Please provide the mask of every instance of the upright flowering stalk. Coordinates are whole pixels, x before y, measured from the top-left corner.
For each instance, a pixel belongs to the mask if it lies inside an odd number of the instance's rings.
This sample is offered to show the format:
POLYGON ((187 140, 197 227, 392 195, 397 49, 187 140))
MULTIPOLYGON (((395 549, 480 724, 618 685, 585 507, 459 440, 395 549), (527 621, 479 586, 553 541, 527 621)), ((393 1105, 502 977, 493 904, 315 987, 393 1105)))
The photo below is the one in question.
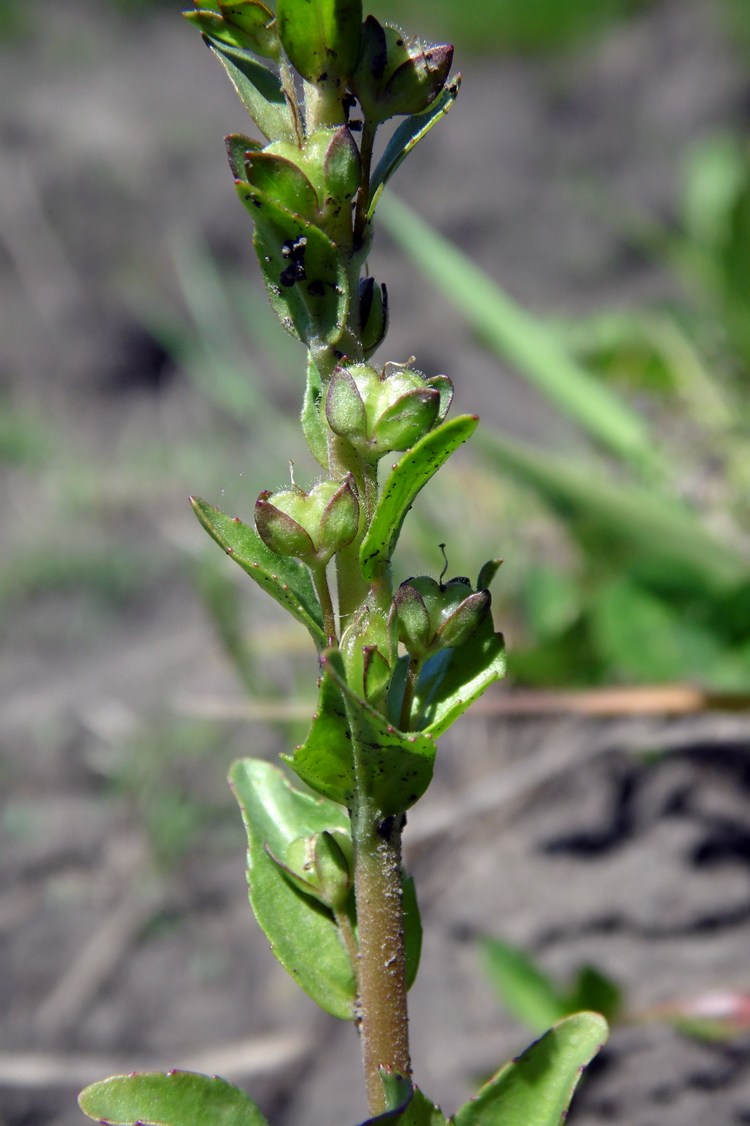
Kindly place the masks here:
MULTIPOLYGON (((431 780, 437 739, 503 671, 503 640, 492 626, 489 586, 499 563, 486 563, 476 580, 412 577, 394 589, 391 563, 405 517, 419 492, 478 425, 473 414, 447 419, 453 387, 446 375, 428 377, 407 364, 370 360, 387 335, 388 291, 365 272, 377 203, 387 182, 420 139, 449 111, 458 93, 459 79, 449 79, 453 47, 422 42, 362 12, 361 0, 278 0, 275 13, 260 0, 206 0, 187 15, 226 72, 255 125, 254 135, 232 134, 225 139, 236 192, 252 220, 254 245, 271 304, 283 325, 307 349, 300 423, 317 467, 315 484, 259 493, 251 526, 194 497, 191 504, 204 528, 238 565, 307 629, 320 661, 319 700, 306 741, 283 759, 307 789, 294 789, 278 767, 251 758, 234 764, 230 775, 248 835, 248 881, 251 906, 278 960, 325 1011, 354 1023, 360 1036, 370 1121, 437 1125, 446 1119, 412 1084, 406 997, 419 963, 421 928, 413 884, 401 867, 401 838, 407 810, 423 795, 431 780), (372 161, 376 132, 396 118, 377 164, 372 161)), ((86 1089, 80 1100, 87 1113, 104 1121, 194 1126, 222 1121, 253 1126, 266 1121, 248 1097, 218 1080, 172 1073, 113 1079, 86 1089)), ((538 1104, 562 1113, 579 1071, 603 1038, 601 1020, 594 1018, 533 1047, 536 1069, 509 1065, 454 1120, 457 1126, 545 1126, 524 1096, 532 1070, 553 1092, 538 1104)))

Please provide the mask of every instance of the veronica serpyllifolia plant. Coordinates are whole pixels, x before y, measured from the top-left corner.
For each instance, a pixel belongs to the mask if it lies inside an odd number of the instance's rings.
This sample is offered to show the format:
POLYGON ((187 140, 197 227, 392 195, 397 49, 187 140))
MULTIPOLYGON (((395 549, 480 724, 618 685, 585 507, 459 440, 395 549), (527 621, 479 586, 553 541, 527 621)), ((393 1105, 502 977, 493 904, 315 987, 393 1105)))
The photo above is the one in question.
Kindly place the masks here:
MULTIPOLYGON (((437 739, 503 671, 503 639, 493 628, 489 588, 499 561, 488 561, 476 579, 416 576, 394 585, 392 559, 406 515, 417 495, 478 426, 474 414, 447 419, 453 387, 446 375, 428 377, 407 364, 370 361, 386 336, 389 312, 386 287, 364 273, 378 200, 388 180, 422 137, 449 111, 460 82, 449 77, 453 47, 422 42, 362 12, 361 0, 278 0, 275 13, 260 0, 207 0, 187 14, 227 73, 256 128, 253 136, 233 134, 225 139, 237 195, 252 219, 255 246, 268 297, 284 328, 303 343, 307 352, 301 424, 317 468, 314 482, 258 494, 253 526, 193 497, 197 519, 233 560, 308 631, 319 660, 319 702, 307 739, 283 760, 306 788, 295 788, 280 768, 252 758, 235 763, 230 776, 247 827, 249 901, 276 957, 307 993, 332 1016, 353 1022, 360 1039, 370 1123, 472 1126, 559 1126, 582 1068, 604 1040, 607 1026, 596 1014, 580 1014, 557 1025, 517 1060, 506 1065, 449 1121, 412 1083, 406 996, 418 968, 422 932, 413 884, 402 868, 401 839, 407 810, 423 796, 431 780, 437 739), (373 148, 378 128, 397 120, 374 167, 373 148)), ((247 1095, 220 1079, 176 1071, 115 1077, 88 1087, 79 1098, 83 1111, 100 1122, 168 1126, 257 1126, 267 1121, 247 1095)))

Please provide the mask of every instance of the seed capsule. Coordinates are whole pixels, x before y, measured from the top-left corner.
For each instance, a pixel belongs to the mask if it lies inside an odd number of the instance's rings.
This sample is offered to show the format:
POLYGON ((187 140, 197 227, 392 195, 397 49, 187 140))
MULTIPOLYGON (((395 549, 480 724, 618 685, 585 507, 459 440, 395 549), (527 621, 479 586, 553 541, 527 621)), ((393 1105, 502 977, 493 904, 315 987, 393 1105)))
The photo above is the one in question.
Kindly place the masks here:
POLYGON ((255 522, 258 533, 269 548, 280 555, 295 557, 311 565, 325 565, 334 554, 351 543, 357 534, 359 519, 359 505, 352 477, 350 473, 343 481, 325 481, 318 484, 308 493, 297 486, 273 494, 269 491, 262 492, 255 504, 255 522))

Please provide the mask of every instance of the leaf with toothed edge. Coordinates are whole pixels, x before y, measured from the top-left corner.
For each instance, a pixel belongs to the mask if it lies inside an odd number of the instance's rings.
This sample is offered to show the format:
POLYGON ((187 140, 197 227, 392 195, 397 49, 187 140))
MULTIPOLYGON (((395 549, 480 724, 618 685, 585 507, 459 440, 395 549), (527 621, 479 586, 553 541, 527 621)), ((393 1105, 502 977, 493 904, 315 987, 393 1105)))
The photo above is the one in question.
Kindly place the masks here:
POLYGON ((472 435, 478 423, 478 416, 464 415, 443 423, 428 433, 406 452, 396 464, 385 482, 369 528, 360 547, 360 564, 364 578, 373 582, 392 557, 406 514, 420 491, 455 450, 472 435))
POLYGON ((555 1025, 516 1059, 507 1063, 449 1121, 452 1126, 539 1126, 559 1126, 564 1120, 576 1086, 584 1070, 608 1039, 608 1025, 598 1013, 584 1012, 566 1018, 555 1025))
POLYGON ((169 1072, 118 1075, 90 1085, 79 1095, 79 1105, 85 1114, 105 1126, 131 1126, 136 1122, 145 1126, 268 1126, 267 1120, 247 1094, 223 1079, 184 1071, 174 1070, 169 1072))
POLYGON ((458 75, 449 82, 438 97, 426 111, 409 117, 399 125, 390 138, 373 174, 370 184, 370 199, 367 216, 371 220, 385 185, 416 145, 430 130, 452 107, 458 95, 462 76, 458 75))
POLYGON ((310 997, 324 1010, 339 1019, 353 1020, 355 1016, 356 987, 354 973, 332 913, 317 900, 303 893, 287 879, 272 856, 283 860, 292 841, 323 831, 340 830, 348 834, 351 826, 345 810, 325 798, 313 796, 294 789, 278 767, 257 759, 243 759, 233 764, 229 774, 230 783, 240 806, 248 838, 248 891, 253 912, 277 959, 310 997))
POLYGON ((266 546, 255 530, 236 518, 230 517, 217 508, 198 498, 191 498, 191 504, 199 521, 210 535, 238 565, 298 621, 305 626, 319 649, 327 643, 320 607, 309 574, 304 566, 295 560, 277 555, 266 546))
POLYGON ((321 654, 321 663, 324 673, 340 691, 345 703, 348 728, 353 739, 359 744, 363 775, 360 780, 383 817, 402 814, 424 794, 432 778, 436 748, 435 740, 428 734, 401 732, 368 703, 357 695, 347 683, 342 658, 338 650, 330 649, 321 654))

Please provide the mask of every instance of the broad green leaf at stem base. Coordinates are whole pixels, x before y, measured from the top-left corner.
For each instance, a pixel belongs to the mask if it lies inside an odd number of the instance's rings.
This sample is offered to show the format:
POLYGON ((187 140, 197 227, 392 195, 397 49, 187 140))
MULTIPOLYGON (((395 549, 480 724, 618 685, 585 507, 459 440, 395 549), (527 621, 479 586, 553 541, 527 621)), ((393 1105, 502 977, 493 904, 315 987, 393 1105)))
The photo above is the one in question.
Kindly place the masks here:
POLYGON ((608 1028, 606 1021, 598 1013, 584 1012, 568 1017, 555 1025, 516 1059, 507 1063, 480 1090, 476 1096, 464 1105, 450 1121, 453 1126, 561 1126, 577 1084, 584 1070, 607 1040, 608 1028))

